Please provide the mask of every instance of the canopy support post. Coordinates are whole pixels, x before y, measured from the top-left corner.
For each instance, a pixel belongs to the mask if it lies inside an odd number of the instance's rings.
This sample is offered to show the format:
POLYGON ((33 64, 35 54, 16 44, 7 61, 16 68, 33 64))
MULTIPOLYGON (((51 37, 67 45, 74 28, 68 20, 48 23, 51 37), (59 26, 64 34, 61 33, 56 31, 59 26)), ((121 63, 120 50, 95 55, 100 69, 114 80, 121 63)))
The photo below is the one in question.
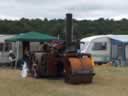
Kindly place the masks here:
POLYGON ((20 46, 19 41, 16 41, 16 58, 15 65, 15 69, 16 69, 19 57, 19 48, 20 46))

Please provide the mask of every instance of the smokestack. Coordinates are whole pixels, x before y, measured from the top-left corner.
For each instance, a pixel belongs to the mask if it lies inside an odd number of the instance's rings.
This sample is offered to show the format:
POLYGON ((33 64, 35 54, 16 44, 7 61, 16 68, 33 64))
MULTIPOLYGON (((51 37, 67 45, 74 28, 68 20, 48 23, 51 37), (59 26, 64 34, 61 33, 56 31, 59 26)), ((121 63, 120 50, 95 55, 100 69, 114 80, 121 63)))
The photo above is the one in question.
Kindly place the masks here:
POLYGON ((72 14, 71 13, 67 13, 66 16, 66 29, 65 38, 66 44, 66 48, 67 50, 70 46, 72 42, 72 14))

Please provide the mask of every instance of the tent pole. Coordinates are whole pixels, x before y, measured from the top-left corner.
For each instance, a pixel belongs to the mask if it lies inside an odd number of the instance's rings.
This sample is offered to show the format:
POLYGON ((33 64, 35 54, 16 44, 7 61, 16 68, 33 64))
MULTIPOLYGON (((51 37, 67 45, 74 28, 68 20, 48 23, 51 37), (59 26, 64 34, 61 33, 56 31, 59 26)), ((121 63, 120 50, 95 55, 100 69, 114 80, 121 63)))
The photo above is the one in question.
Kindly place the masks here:
POLYGON ((19 57, 19 48, 20 44, 19 46, 19 41, 16 41, 16 56, 15 69, 16 69, 19 57))

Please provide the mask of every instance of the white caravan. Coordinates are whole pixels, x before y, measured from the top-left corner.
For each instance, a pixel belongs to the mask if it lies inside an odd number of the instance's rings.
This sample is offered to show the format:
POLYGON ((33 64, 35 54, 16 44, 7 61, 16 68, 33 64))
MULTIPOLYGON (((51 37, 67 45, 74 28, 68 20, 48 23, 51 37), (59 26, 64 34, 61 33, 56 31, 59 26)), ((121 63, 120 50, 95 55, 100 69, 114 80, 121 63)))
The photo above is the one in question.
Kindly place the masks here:
POLYGON ((96 35, 98 36, 93 36, 84 38, 80 40, 80 47, 81 53, 88 53, 92 54, 92 55, 94 58, 95 62, 100 63, 106 63, 113 60, 113 59, 115 60, 119 60, 119 59, 124 61, 125 59, 125 62, 128 61, 128 35, 96 35))
POLYGON ((15 35, 0 35, 0 63, 9 63, 8 54, 9 54, 9 50, 13 49, 14 47, 13 48, 14 44, 13 43, 9 43, 5 42, 5 40, 14 36, 15 35))

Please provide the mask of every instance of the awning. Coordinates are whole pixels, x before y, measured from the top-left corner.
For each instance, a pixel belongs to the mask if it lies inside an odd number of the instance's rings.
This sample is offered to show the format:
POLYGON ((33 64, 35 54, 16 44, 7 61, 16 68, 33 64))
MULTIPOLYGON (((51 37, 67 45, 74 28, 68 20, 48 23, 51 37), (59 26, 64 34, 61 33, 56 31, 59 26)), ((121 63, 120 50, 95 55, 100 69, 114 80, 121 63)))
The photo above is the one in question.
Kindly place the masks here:
POLYGON ((33 41, 40 42, 53 40, 57 40, 57 38, 56 37, 45 34, 37 32, 29 32, 27 33, 23 33, 19 34, 14 37, 7 39, 6 40, 7 42, 11 42, 22 41, 33 41))

